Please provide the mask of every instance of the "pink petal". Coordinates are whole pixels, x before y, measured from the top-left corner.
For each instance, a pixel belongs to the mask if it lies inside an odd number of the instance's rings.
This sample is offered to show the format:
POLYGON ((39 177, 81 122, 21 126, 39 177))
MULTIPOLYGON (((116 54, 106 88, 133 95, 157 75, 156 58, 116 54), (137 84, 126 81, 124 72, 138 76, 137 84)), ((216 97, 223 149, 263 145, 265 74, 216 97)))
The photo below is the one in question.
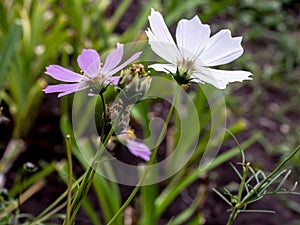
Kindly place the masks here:
POLYGON ((61 93, 57 96, 59 97, 76 92, 85 89, 89 87, 86 84, 85 86, 80 83, 75 83, 77 84, 66 84, 50 85, 48 86, 44 89, 42 90, 46 93, 61 93))
POLYGON ((111 51, 106 58, 103 68, 103 73, 106 74, 117 66, 121 61, 123 54, 123 44, 119 44, 118 42, 117 47, 117 48, 111 51))
POLYGON ((126 140, 128 149, 132 154, 145 160, 145 161, 149 161, 150 159, 151 152, 149 148, 143 143, 128 139, 129 140, 126 140))
POLYGON ((114 75, 114 74, 122 69, 133 61, 137 59, 142 53, 143 52, 138 52, 136 53, 123 63, 108 73, 107 76, 111 76, 114 75))
POLYGON ((78 56, 77 61, 80 68, 86 74, 93 77, 98 75, 101 66, 100 57, 96 50, 90 49, 83 49, 82 53, 78 56))
POLYGON ((83 78, 83 76, 79 74, 69 70, 57 65, 51 65, 47 67, 46 68, 46 74, 49 75, 55 79, 60 80, 58 81, 73 82, 80 82, 83 78))
POLYGON ((109 78, 105 80, 104 84, 107 85, 111 85, 109 84, 116 85, 117 85, 119 81, 120 77, 121 76, 113 76, 109 77, 109 78))

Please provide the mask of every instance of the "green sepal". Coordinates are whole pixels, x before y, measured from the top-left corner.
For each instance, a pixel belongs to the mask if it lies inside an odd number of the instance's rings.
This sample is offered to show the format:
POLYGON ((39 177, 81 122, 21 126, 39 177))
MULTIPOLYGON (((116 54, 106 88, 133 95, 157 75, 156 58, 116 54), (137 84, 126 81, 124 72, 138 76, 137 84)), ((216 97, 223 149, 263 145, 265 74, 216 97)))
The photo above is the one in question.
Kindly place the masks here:
POLYGON ((193 79, 194 78, 190 78, 190 77, 187 72, 188 71, 186 71, 182 73, 180 72, 178 68, 177 69, 175 74, 171 73, 173 77, 179 85, 185 85, 191 83, 191 82, 193 79))

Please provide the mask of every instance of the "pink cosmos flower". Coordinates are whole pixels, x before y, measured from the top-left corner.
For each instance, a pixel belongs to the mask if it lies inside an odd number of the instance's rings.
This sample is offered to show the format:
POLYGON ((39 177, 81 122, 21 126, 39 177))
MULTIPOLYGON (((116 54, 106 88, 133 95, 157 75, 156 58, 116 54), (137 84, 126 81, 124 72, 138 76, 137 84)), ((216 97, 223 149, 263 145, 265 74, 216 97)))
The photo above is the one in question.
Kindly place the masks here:
POLYGON ((102 68, 100 57, 96 51, 92 49, 83 49, 82 53, 78 56, 77 61, 82 73, 82 74, 77 73, 69 70, 58 65, 51 65, 46 68, 46 74, 52 77, 57 80, 67 82, 66 84, 50 85, 43 89, 44 93, 59 93, 58 96, 59 97, 79 91, 86 89, 89 89, 91 95, 98 94, 101 89, 104 85, 117 84, 120 77, 118 76, 112 76, 116 73, 122 69, 130 63, 135 60, 140 56, 142 52, 137 52, 127 60, 124 63, 120 64, 123 54, 123 44, 118 43, 117 48, 111 51, 106 58, 106 59, 102 68))

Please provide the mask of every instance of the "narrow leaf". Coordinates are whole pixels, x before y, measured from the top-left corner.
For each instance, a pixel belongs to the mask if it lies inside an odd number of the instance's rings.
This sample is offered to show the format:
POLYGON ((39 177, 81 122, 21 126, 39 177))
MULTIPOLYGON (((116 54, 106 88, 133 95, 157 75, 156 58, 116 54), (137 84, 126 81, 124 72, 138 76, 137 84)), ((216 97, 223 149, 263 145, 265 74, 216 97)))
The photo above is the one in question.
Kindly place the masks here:
POLYGON ((12 58, 15 51, 15 47, 16 43, 20 37, 22 32, 22 26, 18 23, 16 22, 10 29, 7 36, 4 41, 2 45, 0 56, 0 84, 1 86, 5 78, 7 70, 10 64, 12 58))

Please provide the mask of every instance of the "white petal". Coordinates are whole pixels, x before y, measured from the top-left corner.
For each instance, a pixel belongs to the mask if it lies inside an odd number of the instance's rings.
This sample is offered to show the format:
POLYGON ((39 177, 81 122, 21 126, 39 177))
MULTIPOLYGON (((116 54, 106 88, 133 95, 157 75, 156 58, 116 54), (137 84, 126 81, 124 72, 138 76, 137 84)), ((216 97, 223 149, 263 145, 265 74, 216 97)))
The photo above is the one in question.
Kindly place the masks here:
POLYGON ((149 29, 145 32, 149 39, 149 44, 150 44, 153 51, 162 58, 169 62, 175 64, 180 57, 180 54, 176 45, 167 27, 161 14, 158 12, 152 9, 151 14, 148 18, 149 18, 150 29, 149 29))
POLYGON ((206 48, 199 57, 198 59, 202 61, 201 63, 206 66, 214 66, 226 64, 230 62, 231 62, 239 57, 243 54, 243 49, 241 45, 242 37, 238 37, 232 38, 231 36, 231 32, 228 30, 221 30, 210 38, 206 48))
POLYGON ((148 68, 152 68, 157 71, 165 72, 166 73, 170 73, 170 72, 174 74, 175 72, 176 74, 177 67, 175 65, 171 64, 151 64, 153 65, 149 65, 148 68))
POLYGON ((195 79, 194 81, 199 82, 203 82, 211 84, 217 88, 221 89, 225 89, 227 84, 233 82, 237 82, 235 81, 241 82, 244 80, 252 80, 251 75, 252 75, 250 72, 246 71, 233 71, 219 70, 203 67, 201 67, 195 72, 191 74, 191 77, 195 79))
POLYGON ((202 24, 198 16, 194 16, 193 19, 189 20, 183 19, 179 21, 176 31, 176 39, 179 50, 182 55, 186 60, 189 59, 193 59, 203 51, 206 47, 209 40, 210 34, 210 29, 209 25, 206 25, 202 24))

